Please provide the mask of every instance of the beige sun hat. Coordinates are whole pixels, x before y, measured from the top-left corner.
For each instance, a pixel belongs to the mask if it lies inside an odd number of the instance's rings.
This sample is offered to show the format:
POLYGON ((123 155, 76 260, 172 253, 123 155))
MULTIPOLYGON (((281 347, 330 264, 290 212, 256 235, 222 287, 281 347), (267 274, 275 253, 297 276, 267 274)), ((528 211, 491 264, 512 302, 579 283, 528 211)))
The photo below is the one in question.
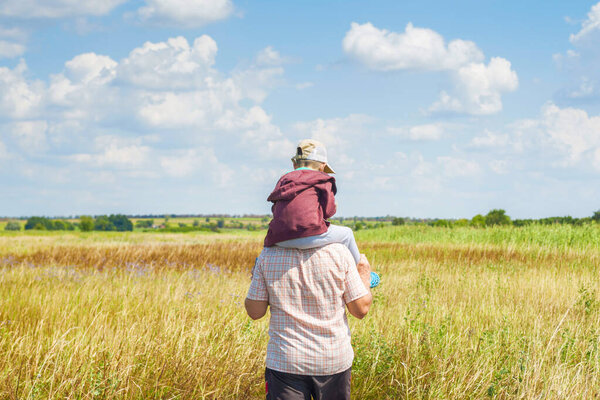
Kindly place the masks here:
POLYGON ((296 155, 291 160, 295 162, 299 160, 309 160, 321 162, 326 164, 325 167, 324 172, 329 173, 336 173, 329 165, 327 159, 327 151, 323 143, 313 139, 304 139, 298 143, 296 155))

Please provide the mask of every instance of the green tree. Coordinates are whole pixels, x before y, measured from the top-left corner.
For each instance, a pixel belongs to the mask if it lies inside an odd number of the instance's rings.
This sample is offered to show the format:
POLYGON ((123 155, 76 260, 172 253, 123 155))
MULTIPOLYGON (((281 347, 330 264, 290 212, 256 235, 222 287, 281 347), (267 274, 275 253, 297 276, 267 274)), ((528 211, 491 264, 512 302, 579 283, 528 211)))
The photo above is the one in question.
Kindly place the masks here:
POLYGON ((97 216, 94 222, 94 230, 101 231, 115 231, 116 229, 115 225, 112 223, 106 215, 97 216))
POLYGON ((148 219, 150 220, 140 220, 136 221, 135 227, 138 228, 150 228, 152 227, 154 223, 153 219, 148 219))
POLYGON ((108 217, 109 221, 114 225, 116 231, 132 231, 133 229, 133 224, 125 215, 119 214, 115 214, 117 215, 111 215, 108 217))
POLYGON ((453 222, 453 226, 458 227, 464 227, 468 226, 470 221, 468 219, 462 218, 463 219, 459 219, 453 222))
POLYGON ((217 221, 217 226, 219 229, 224 228, 225 224, 225 220, 222 218, 217 221))
POLYGON ((598 223, 600 223, 600 210, 599 210, 595 212, 594 212, 593 216, 590 218, 594 221, 598 223))
POLYGON ((405 220, 404 218, 396 217, 392 219, 392 225, 398 226, 399 225, 403 225, 405 224, 405 220))
POLYGON ((37 217, 33 216, 35 217, 30 217, 27 221, 25 225, 25 229, 28 230, 32 229, 45 230, 52 230, 53 228, 53 224, 51 220, 47 218, 43 217, 37 217))
POLYGON ((53 230, 67 230, 67 225, 65 222, 65 221, 60 220, 57 220, 53 221, 53 230))
POLYGON ((21 229, 21 225, 17 222, 11 221, 7 223, 4 229, 4 230, 9 231, 20 231, 21 229))
POLYGON ((505 210, 501 209, 494 209, 489 211, 485 218, 485 222, 486 226, 503 225, 510 225, 511 221, 509 216, 505 214, 505 210))
POLYGON ((451 225, 449 221, 445 219, 437 219, 433 224, 434 227, 451 227, 451 225))
POLYGON ((88 232, 93 230, 94 228, 94 221, 92 217, 84 215, 85 216, 80 216, 80 220, 79 227, 82 232, 88 232))
POLYGON ((481 214, 477 214, 471 219, 470 224, 471 226, 476 227, 485 227, 486 223, 485 218, 481 214))

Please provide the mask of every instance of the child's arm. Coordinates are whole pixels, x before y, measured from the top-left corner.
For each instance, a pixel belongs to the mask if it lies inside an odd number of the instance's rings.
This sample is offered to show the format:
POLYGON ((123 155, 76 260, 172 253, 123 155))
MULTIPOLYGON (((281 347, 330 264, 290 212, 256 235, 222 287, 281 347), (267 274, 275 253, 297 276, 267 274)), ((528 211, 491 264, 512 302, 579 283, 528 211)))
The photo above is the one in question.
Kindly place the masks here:
POLYGON ((334 185, 330 182, 326 182, 324 189, 320 192, 319 201, 322 208, 323 209, 324 219, 328 219, 332 217, 336 212, 336 203, 334 193, 334 185))

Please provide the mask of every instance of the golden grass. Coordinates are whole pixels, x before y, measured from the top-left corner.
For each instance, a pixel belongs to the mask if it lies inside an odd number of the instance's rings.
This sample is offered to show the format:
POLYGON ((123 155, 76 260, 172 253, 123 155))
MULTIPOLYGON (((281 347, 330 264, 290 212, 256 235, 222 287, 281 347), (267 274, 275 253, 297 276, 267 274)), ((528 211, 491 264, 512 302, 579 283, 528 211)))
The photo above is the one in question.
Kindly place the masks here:
MULTIPOLYGON (((249 321, 242 304, 249 282, 248 270, 261 248, 259 237, 213 239, 205 235, 147 236, 125 236, 64 238, 59 236, 0 237, 0 346, 0 399, 80 398, 85 399, 264 399, 263 376, 268 320, 249 321)), ((600 325, 598 253, 593 251, 554 251, 530 246, 515 248, 508 245, 362 242, 361 246, 382 276, 382 284, 374 290, 375 302, 369 315, 362 321, 351 319, 356 357, 353 369, 353 398, 362 399, 593 399, 600 391, 600 325)))

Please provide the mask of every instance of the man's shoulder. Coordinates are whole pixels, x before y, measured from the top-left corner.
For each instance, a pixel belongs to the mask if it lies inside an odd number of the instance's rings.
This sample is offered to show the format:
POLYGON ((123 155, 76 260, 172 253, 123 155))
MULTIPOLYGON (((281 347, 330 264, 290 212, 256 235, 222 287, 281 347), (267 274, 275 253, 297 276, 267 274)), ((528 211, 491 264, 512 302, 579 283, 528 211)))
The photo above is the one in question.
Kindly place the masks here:
POLYGON ((352 260, 352 256, 348 248, 344 245, 340 243, 332 243, 321 247, 309 249, 286 248, 277 246, 264 247, 260 257, 285 256, 292 257, 296 255, 310 255, 314 254, 320 257, 332 258, 337 261, 344 262, 348 259, 352 260))

